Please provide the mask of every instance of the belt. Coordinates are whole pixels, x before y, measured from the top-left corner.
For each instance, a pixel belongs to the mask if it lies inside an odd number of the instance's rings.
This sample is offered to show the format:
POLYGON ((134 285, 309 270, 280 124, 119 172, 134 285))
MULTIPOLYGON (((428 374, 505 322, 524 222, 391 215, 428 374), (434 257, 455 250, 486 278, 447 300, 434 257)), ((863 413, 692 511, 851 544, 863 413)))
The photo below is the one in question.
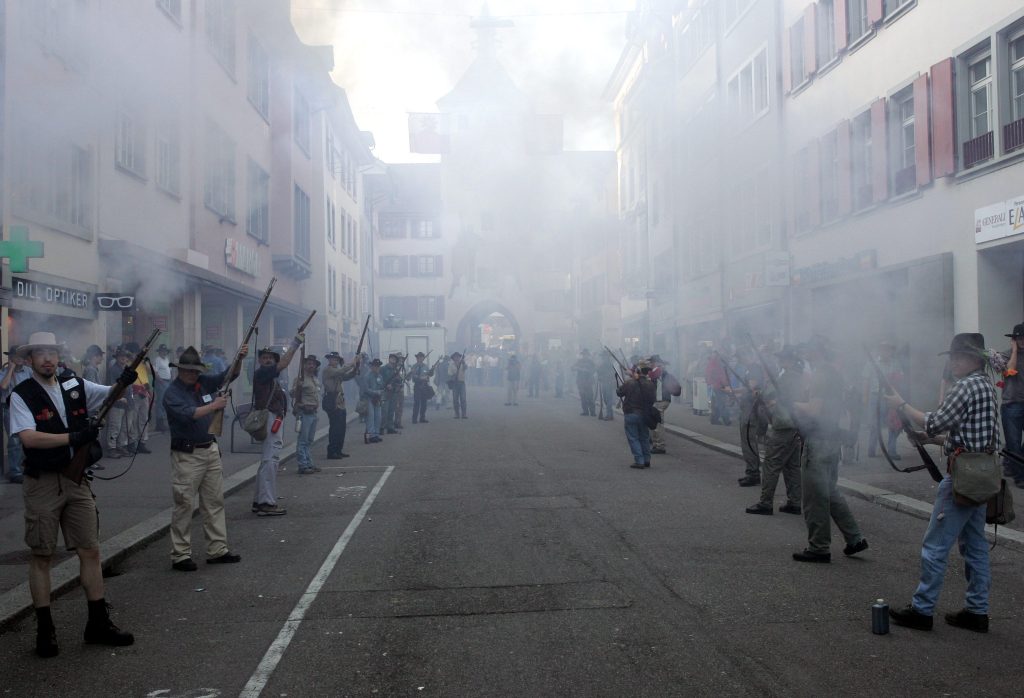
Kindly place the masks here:
POLYGON ((194 444, 194 448, 208 448, 217 442, 216 440, 212 440, 207 442, 194 444))

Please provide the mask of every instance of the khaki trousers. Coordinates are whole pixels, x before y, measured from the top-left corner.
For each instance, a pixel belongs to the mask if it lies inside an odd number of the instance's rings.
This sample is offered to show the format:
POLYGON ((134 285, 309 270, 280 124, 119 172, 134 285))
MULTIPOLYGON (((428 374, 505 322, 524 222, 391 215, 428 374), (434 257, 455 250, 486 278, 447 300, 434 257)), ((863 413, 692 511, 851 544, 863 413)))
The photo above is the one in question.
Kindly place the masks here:
POLYGON ((198 493, 204 532, 207 543, 207 558, 217 557, 228 552, 223 490, 222 464, 217 443, 205 448, 198 448, 191 454, 171 450, 172 472, 172 485, 174 505, 170 530, 172 547, 172 562, 178 562, 193 556, 190 541, 195 498, 198 493))

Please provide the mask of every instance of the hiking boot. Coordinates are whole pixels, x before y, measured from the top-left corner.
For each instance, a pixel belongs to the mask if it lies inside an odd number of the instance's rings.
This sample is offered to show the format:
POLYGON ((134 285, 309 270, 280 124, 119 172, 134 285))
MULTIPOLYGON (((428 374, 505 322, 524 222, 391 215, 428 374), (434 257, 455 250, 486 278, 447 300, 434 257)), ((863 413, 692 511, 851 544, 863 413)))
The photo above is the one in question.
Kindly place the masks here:
POLYGON ((284 515, 287 513, 285 508, 277 504, 261 504, 257 512, 257 516, 263 517, 264 516, 279 516, 284 515))
POLYGON ((773 515, 773 509, 771 505, 761 502, 746 508, 745 512, 749 514, 768 515, 773 515))
POLYGON ((36 644, 36 655, 43 658, 51 658, 59 655, 59 648, 56 636, 55 628, 51 626, 47 629, 41 628, 37 629, 36 644))
POLYGON ((849 556, 855 555, 869 548, 866 538, 861 538, 861 540, 856 543, 846 545, 843 551, 844 555, 849 556))
POLYGON ((251 511, 252 513, 256 513, 258 512, 261 505, 254 501, 253 501, 251 505, 251 511))
POLYGON ((652 448, 650 452, 653 454, 666 454, 666 450, 663 448, 652 448))
POLYGON ((207 564, 228 564, 241 562, 241 555, 233 554, 228 551, 214 558, 209 558, 206 560, 207 564))
POLYGON ((919 612, 909 603, 907 606, 901 609, 890 609, 889 614, 894 623, 901 626, 919 630, 931 631, 933 626, 933 617, 919 612))
POLYGON ((831 563, 831 553, 819 553, 806 549, 800 552, 792 554, 793 560, 801 562, 820 563, 831 563))
POLYGON ((798 515, 802 514, 802 510, 800 506, 795 504, 787 503, 787 504, 780 506, 778 510, 779 512, 791 514, 798 515))
POLYGON ((757 486, 761 484, 761 477, 747 476, 738 480, 739 486, 744 487, 748 487, 757 486))
POLYGON ((190 558, 186 558, 172 563, 172 570, 188 572, 195 571, 198 569, 197 564, 190 558))
POLYGON ((128 646, 134 644, 134 638, 133 634, 119 629, 110 619, 88 621, 84 633, 84 641, 89 644, 100 644, 110 646, 128 646))
POLYGON ((649 468, 651 464, 647 463, 634 463, 630 465, 630 467, 636 469, 640 469, 649 468))
POLYGON ((963 609, 955 613, 948 613, 944 616, 947 624, 958 627, 981 633, 987 633, 989 628, 989 616, 986 614, 979 614, 963 609))

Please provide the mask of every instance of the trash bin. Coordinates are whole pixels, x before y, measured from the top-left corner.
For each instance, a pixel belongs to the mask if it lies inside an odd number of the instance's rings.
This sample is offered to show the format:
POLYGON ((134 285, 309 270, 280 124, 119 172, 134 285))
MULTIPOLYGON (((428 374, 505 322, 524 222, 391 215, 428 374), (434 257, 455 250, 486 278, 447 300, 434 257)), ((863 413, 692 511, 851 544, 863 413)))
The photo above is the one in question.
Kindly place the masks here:
POLYGON ((707 384, 705 378, 699 377, 692 380, 693 388, 692 408, 695 415, 705 415, 709 413, 709 404, 707 384))

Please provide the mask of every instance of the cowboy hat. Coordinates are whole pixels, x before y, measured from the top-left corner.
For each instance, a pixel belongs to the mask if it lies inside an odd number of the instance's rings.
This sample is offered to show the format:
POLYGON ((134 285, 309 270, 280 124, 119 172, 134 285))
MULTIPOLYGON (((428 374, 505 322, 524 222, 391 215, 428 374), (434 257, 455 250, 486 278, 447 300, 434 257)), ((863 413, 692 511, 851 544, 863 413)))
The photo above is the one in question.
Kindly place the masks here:
POLYGON ((35 332, 31 334, 27 343, 19 346, 17 350, 16 356, 24 359, 28 358, 33 350, 38 349, 49 349, 60 352, 63 347, 57 343, 55 334, 51 332, 35 332))
POLYGON ((198 352, 193 346, 188 346, 179 358, 177 363, 170 363, 169 365, 180 370, 190 370, 202 373, 207 371, 207 367, 202 362, 198 352))
POLYGON ((1003 335, 1011 338, 1024 337, 1024 323, 1016 324, 1012 330, 1012 334, 1003 335))
POLYGON ((276 347, 268 346, 263 348, 258 351, 257 358, 259 358, 265 355, 272 355, 276 363, 281 360, 281 356, 276 347))
POLYGON ((949 351, 941 352, 939 356, 958 353, 971 355, 982 359, 987 358, 985 352, 985 342, 983 334, 979 333, 961 333, 954 336, 951 342, 949 351))

